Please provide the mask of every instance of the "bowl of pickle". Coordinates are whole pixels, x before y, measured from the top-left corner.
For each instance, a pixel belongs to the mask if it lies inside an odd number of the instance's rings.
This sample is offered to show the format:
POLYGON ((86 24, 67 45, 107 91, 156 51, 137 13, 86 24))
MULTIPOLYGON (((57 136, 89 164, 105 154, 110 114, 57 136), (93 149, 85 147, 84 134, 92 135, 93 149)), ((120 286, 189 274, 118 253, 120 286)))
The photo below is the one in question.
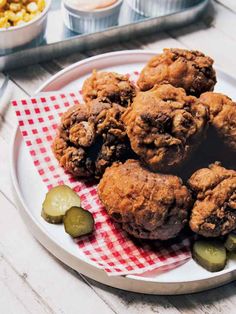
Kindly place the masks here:
POLYGON ((46 29, 48 12, 51 4, 51 0, 0 0, 0 43, 1 41, 0 51, 1 53, 9 50, 29 44, 33 41, 38 39, 38 41, 42 40, 46 29))

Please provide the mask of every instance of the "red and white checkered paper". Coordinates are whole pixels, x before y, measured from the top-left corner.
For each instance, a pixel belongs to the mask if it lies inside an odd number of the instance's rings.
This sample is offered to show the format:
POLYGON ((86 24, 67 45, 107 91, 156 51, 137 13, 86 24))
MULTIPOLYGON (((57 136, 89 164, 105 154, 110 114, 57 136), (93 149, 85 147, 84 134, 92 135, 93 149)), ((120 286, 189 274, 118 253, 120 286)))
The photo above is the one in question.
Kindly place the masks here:
POLYGON ((71 105, 78 104, 81 100, 81 91, 70 93, 56 93, 20 100, 16 100, 12 102, 17 116, 21 132, 35 166, 38 172, 48 189, 60 184, 66 184, 73 188, 79 195, 82 202, 82 206, 93 214, 95 221, 95 231, 92 235, 80 238, 75 240, 79 250, 91 261, 98 267, 103 269, 110 275, 140 274, 151 271, 165 271, 176 267, 188 260, 191 256, 190 249, 190 240, 186 238, 177 239, 173 242, 163 244, 158 241, 140 241, 131 239, 118 225, 111 221, 99 200, 97 192, 97 186, 78 181, 64 171, 59 165, 51 150, 51 145, 57 131, 57 126, 60 121, 61 114, 67 110, 71 105))

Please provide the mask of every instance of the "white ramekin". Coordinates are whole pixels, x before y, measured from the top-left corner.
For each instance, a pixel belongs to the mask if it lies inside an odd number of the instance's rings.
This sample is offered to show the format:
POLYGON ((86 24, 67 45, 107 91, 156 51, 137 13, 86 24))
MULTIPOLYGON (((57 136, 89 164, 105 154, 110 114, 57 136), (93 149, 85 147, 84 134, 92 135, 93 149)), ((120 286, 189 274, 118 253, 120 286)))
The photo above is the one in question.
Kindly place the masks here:
POLYGON ((179 11, 183 9, 187 8, 199 2, 201 0, 126 0, 130 7, 138 13, 147 17, 155 17, 164 15, 179 11))
POLYGON ((18 47, 28 44, 37 38, 43 38, 46 28, 48 12, 51 4, 51 0, 46 0, 46 7, 38 17, 22 25, 18 26, 11 27, 6 29, 0 29, 0 53, 2 54, 11 50, 18 47))
POLYGON ((64 22, 67 27, 74 32, 79 33, 90 33, 99 31, 118 24, 118 20, 121 7, 123 0, 119 0, 111 6, 106 8, 92 11, 83 11, 75 9, 71 7, 67 4, 65 0, 62 3, 62 10, 63 14, 64 22))

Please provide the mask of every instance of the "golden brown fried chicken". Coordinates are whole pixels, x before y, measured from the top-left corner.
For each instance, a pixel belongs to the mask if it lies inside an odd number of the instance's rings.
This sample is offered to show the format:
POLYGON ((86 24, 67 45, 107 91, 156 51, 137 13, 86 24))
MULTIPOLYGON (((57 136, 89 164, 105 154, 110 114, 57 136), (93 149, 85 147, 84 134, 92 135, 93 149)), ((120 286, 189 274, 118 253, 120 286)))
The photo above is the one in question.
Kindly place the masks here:
POLYGON ((54 142, 52 147, 55 155, 62 167, 76 177, 92 178, 94 177, 99 178, 103 173, 106 167, 111 165, 114 161, 125 160, 131 151, 124 124, 120 118, 125 109, 117 104, 106 102, 102 99, 96 99, 87 104, 80 104, 72 107, 62 116, 59 128, 59 133, 54 142))
POLYGON ((101 201, 104 205, 108 213, 116 222, 121 223, 123 229, 136 238, 165 240, 176 237, 187 222, 188 211, 191 206, 192 202, 191 196, 188 190, 183 184, 180 178, 172 175, 168 175, 153 173, 144 168, 139 161, 129 160, 124 163, 115 163, 110 167, 106 169, 105 173, 98 186, 98 193, 101 201))
POLYGON ((213 60, 202 53, 197 51, 192 51, 181 49, 174 48, 170 49, 164 49, 163 53, 156 56, 151 59, 141 72, 138 82, 139 88, 144 91, 151 89, 156 84, 165 83, 169 83, 176 87, 180 87, 184 88, 187 94, 198 96, 204 92, 213 90, 214 86, 216 83, 216 75, 212 66, 213 64, 213 60))
POLYGON ((172 170, 177 166, 181 165, 189 156, 193 150, 203 138, 208 125, 208 113, 207 108, 200 103, 194 96, 187 96, 184 90, 180 88, 176 88, 168 84, 156 86, 148 92, 139 92, 134 100, 132 106, 128 108, 122 117, 127 127, 127 133, 131 143, 132 148, 139 157, 148 164, 150 168, 155 171, 167 171, 172 170))
POLYGON ((196 196, 196 200, 193 206, 190 222, 190 226, 193 231, 205 237, 217 237, 223 235, 225 235, 236 228, 236 171, 226 169, 218 163, 216 163, 209 166, 209 168, 204 168, 197 171, 192 175, 188 182, 190 187, 196 196))
POLYGON ((201 95, 200 101, 209 108, 211 124, 219 135, 223 140, 228 147, 235 151, 236 151, 236 103, 230 98, 225 95, 218 93, 208 92, 201 95))
POLYGON ((133 83, 129 79, 127 75, 123 75, 113 72, 101 72, 93 71, 92 75, 87 79, 85 81, 83 85, 82 91, 85 102, 88 102, 99 97, 103 97, 109 101, 113 102, 125 107, 129 106, 136 94, 136 89, 133 83))

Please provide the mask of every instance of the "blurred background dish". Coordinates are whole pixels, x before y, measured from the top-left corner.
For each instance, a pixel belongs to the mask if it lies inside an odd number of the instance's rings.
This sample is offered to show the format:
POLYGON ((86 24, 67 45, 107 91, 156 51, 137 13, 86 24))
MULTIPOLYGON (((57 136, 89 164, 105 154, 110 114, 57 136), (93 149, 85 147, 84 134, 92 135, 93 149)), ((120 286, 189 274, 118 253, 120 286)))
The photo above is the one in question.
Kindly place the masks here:
MULTIPOLYGON (((34 40, 24 40, 29 43, 22 45, 17 45, 17 41, 24 39, 30 35, 26 27, 24 25, 24 31, 18 32, 15 36, 7 33, 0 37, 0 70, 11 69, 45 61, 54 58, 71 53, 95 48, 102 47, 108 43, 120 42, 124 40, 130 40, 134 35, 136 39, 149 33, 156 33, 168 29, 175 29, 200 20, 201 16, 208 8, 209 0, 201 0, 195 5, 180 11, 154 18, 150 18, 140 14, 137 11, 133 10, 126 0, 124 0, 120 10, 120 2, 117 0, 113 6, 117 6, 114 13, 113 18, 109 18, 109 24, 112 26, 98 31, 96 26, 94 33, 90 24, 85 27, 76 14, 75 19, 66 12, 65 9, 61 10, 62 2, 57 0, 46 1, 50 5, 50 9, 47 13, 47 24, 45 36, 43 31, 36 29, 39 34, 34 40), (77 33, 71 30, 83 26, 85 33, 77 33), (119 13, 118 24, 117 21, 117 14, 116 9, 119 13), (66 20, 68 27, 65 26, 64 20, 66 20), (63 14, 67 15, 63 20, 63 14), (9 40, 11 44, 9 47, 9 40)), ((110 1, 109 3, 114 0, 105 0, 106 4, 110 1)), ((14 27, 10 30, 13 32, 17 27, 14 27)), ((94 0, 93 4, 98 1, 104 1, 102 0, 94 0)), ((101 25, 98 21, 98 28, 100 29, 101 25)), ((103 10, 97 10, 100 14, 103 10)), ((90 13, 85 11, 86 16, 90 13)), ((86 0, 77 0, 81 2, 86 0)), ((47 6, 43 13, 47 10, 47 6)), ((107 10, 103 11, 107 14, 107 10)), ((94 16, 94 11, 91 15, 94 16)))
POLYGON ((62 3, 62 7, 64 22, 67 27, 71 30, 77 33, 88 33, 97 32, 107 28, 118 24, 118 20, 121 7, 123 0, 117 0, 89 1, 85 2, 80 0, 78 2, 74 0, 63 0, 62 3))
POLYGON ((49 9, 51 4, 51 0, 45 0, 45 7, 41 13, 32 3, 37 3, 33 2, 29 3, 31 9, 33 14, 26 13, 26 19, 25 21, 22 14, 22 18, 15 22, 13 22, 14 18, 11 17, 11 15, 17 15, 13 11, 7 10, 9 16, 4 18, 5 24, 2 24, 3 28, 0 27, 0 50, 10 50, 17 47, 23 46, 29 43, 38 37, 42 39, 45 33, 47 22, 47 18, 49 9))
POLYGON ((147 17, 155 17, 164 15, 179 11, 187 8, 197 4, 198 3, 202 1, 198 0, 126 0, 128 4, 129 4, 131 8, 140 14, 147 17))
POLYGON ((1 0, 0 3, 0 28, 7 28, 22 25, 29 22, 34 19, 44 11, 46 5, 46 1, 44 0, 1 0))
POLYGON ((65 0, 64 2, 69 6, 75 9, 75 10, 86 11, 93 11, 101 9, 105 9, 111 6, 117 2, 119 1, 117 0, 77 0, 65 0))

